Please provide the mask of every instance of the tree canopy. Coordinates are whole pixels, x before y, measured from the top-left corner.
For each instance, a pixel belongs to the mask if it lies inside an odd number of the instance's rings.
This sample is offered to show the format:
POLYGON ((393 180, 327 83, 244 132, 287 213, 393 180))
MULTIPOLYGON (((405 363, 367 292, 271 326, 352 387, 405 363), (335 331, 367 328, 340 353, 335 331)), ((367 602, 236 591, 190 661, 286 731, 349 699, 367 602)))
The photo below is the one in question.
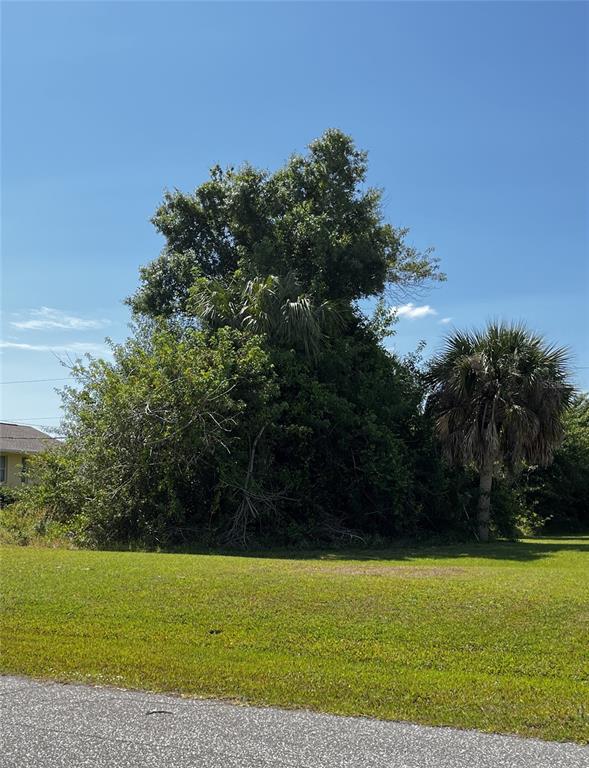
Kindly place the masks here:
POLYGON ((302 293, 311 295, 314 301, 336 300, 349 303, 362 298, 379 295, 387 289, 418 287, 443 278, 430 251, 419 252, 405 243, 406 230, 394 227, 383 220, 380 191, 366 187, 367 154, 356 149, 351 138, 338 130, 329 130, 310 145, 307 156, 294 155, 283 167, 272 173, 246 165, 238 169, 214 167, 209 180, 189 194, 177 190, 167 193, 152 220, 156 228, 165 238, 166 244, 159 258, 141 270, 141 285, 129 302, 136 313, 151 316, 169 316, 189 312, 188 305, 191 288, 199 277, 227 281, 238 277, 245 282, 274 275, 281 277, 292 275, 297 281, 302 293))

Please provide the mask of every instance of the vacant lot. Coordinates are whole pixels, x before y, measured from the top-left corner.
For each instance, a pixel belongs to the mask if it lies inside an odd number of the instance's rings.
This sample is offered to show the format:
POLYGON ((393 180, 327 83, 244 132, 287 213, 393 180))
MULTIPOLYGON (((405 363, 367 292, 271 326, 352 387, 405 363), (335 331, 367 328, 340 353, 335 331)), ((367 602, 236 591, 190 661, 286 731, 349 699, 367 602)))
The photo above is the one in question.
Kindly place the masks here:
POLYGON ((314 553, 293 557, 250 557, 78 551, 7 547, 0 550, 2 567, 2 671, 59 680, 89 682, 328 711, 500 731, 553 739, 589 741, 589 538, 502 543, 489 546, 457 546, 378 552, 314 553))

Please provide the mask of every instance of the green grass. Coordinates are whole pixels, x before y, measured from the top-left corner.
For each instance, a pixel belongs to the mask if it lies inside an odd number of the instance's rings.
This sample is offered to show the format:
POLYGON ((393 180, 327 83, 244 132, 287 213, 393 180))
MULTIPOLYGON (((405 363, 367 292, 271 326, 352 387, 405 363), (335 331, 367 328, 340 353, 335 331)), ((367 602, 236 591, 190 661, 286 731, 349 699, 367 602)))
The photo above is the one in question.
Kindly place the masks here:
POLYGON ((2 600, 1 671, 59 680, 98 683, 333 712, 514 733, 557 740, 589 741, 589 538, 461 546, 270 557, 107 552, 8 547, 0 549, 2 600))

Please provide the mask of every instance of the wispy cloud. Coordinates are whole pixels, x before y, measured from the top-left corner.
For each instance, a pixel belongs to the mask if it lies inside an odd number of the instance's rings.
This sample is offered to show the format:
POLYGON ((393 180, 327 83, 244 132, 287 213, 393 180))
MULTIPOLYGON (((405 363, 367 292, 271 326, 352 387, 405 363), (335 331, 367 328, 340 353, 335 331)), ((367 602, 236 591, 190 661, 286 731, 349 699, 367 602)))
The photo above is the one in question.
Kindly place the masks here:
POLYGON ((445 317, 438 320, 439 324, 447 324, 451 322, 452 318, 450 317, 445 317))
POLYGON ((399 318, 419 319, 428 316, 438 315, 435 309, 428 305, 417 306, 412 303, 408 303, 400 306, 393 307, 391 311, 399 318))
POLYGON ((85 330, 101 328, 108 324, 108 321, 103 319, 85 319, 74 315, 70 315, 60 310, 44 306, 39 309, 34 309, 30 310, 28 318, 23 320, 14 320, 10 322, 11 326, 20 330, 85 330))
POLYGON ((99 355, 109 354, 109 348, 102 344, 89 342, 73 342, 66 344, 34 344, 22 343, 0 340, 0 349, 11 349, 24 351, 39 352, 67 353, 82 354, 87 353, 99 355))

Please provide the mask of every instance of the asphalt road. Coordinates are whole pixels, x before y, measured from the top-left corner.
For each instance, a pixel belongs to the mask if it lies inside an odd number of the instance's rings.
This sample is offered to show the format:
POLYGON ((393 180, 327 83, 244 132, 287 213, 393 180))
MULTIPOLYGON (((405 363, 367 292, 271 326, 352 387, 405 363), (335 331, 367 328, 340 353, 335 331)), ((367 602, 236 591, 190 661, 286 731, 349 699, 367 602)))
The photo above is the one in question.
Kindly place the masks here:
POLYGON ((438 728, 267 708, 245 707, 212 701, 201 701, 108 688, 42 683, 15 677, 0 677, 0 764, 5 768, 71 768, 85 766, 100 768, 278 768, 462 768, 589 768, 589 747, 544 742, 445 728, 438 728))

